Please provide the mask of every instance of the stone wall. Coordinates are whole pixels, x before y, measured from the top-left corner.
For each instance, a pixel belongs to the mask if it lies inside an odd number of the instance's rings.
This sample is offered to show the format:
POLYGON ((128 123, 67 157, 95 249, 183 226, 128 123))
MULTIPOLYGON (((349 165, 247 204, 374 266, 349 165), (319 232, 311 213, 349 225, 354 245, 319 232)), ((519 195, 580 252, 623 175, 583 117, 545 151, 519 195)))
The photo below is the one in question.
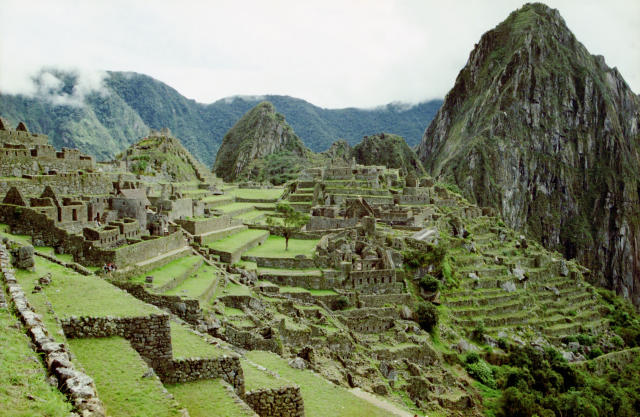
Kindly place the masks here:
POLYGON ((225 328, 225 338, 227 342, 246 350, 259 350, 270 351, 280 355, 282 354, 283 347, 279 340, 277 335, 273 335, 269 338, 266 338, 254 331, 246 331, 237 329, 228 325, 225 328))
POLYGON ((363 294, 359 295, 359 300, 363 305, 365 307, 381 307, 387 304, 397 304, 412 305, 413 301, 410 294, 406 293, 399 293, 397 294, 373 294, 369 295, 363 294))
POLYGON ((192 299, 183 299, 179 296, 155 294, 147 292, 141 284, 127 282, 111 281, 112 284, 126 291, 135 297, 145 302, 156 306, 160 308, 167 309, 189 323, 195 324, 202 319, 202 312, 198 300, 192 299))
POLYGON ((9 295, 9 299, 15 308, 17 315, 27 330, 27 335, 31 338, 35 350, 43 356, 48 372, 56 378, 58 388, 67 395, 76 410, 83 415, 87 414, 96 417, 106 416, 102 403, 98 397, 95 385, 92 378, 76 369, 71 361, 70 355, 63 344, 57 343, 49 336, 49 332, 39 316, 30 307, 21 286, 17 282, 13 270, 9 264, 9 255, 4 245, 0 243, 0 272, 9 295))
POLYGON ((85 338, 118 336, 127 339, 135 350, 153 367, 161 366, 172 360, 171 333, 169 323, 169 315, 163 313, 137 317, 74 317, 62 318, 61 322, 63 330, 67 338, 85 338))
POLYGON ((303 400, 300 392, 300 388, 296 386, 286 386, 281 388, 255 390, 247 393, 244 397, 245 402, 261 417, 305 417, 303 400))
POLYGON ((178 219, 182 219, 193 216, 193 202, 191 198, 181 198, 183 199, 170 200, 171 207, 168 211, 168 217, 170 221, 178 219))
POLYGON ((224 215, 217 217, 213 217, 205 219, 197 219, 177 220, 176 223, 180 224, 186 231, 193 235, 199 235, 226 228, 239 225, 243 225, 241 221, 233 220, 231 217, 224 215))
POLYGON ((46 187, 50 186, 57 195, 106 195, 113 191, 113 186, 112 182, 117 177, 104 173, 59 173, 52 175, 31 175, 26 178, 4 178, 0 179, 0 195, 4 195, 14 185, 25 196, 40 196, 46 187))
POLYGON ((316 216, 312 216, 309 221, 306 227, 309 231, 326 230, 331 230, 356 227, 359 219, 355 218, 335 218, 316 216))
POLYGON ((260 279, 268 281, 280 286, 289 286, 300 287, 310 289, 326 290, 336 288, 342 288, 344 279, 340 277, 329 277, 309 275, 291 275, 283 274, 279 275, 270 273, 260 275, 260 279))
POLYGON ((152 238, 141 242, 119 248, 114 251, 115 255, 115 263, 120 267, 129 266, 147 260, 152 257, 185 247, 187 244, 183 236, 182 232, 179 231, 167 236, 152 238))
POLYGON ((212 379, 221 378, 233 386, 239 396, 244 393, 244 378, 239 357, 226 355, 219 358, 190 358, 170 361, 156 370, 163 383, 171 384, 189 382, 207 379, 212 379))
POLYGON ((314 259, 304 257, 288 258, 259 257, 248 256, 244 256, 242 258, 252 262, 256 262, 258 267, 267 268, 302 269, 317 268, 314 259))

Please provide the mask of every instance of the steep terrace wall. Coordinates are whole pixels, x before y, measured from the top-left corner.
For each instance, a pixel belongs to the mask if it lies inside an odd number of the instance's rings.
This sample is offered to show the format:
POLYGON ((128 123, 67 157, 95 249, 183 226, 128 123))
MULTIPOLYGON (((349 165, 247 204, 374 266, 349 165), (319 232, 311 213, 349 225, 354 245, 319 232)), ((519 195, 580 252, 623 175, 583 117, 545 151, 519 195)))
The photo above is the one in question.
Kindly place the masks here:
POLYGON ((223 215, 218 217, 213 217, 205 219, 198 219, 176 220, 176 223, 180 224, 186 231, 193 235, 199 235, 226 228, 239 225, 243 225, 241 221, 234 220, 228 216, 223 215))

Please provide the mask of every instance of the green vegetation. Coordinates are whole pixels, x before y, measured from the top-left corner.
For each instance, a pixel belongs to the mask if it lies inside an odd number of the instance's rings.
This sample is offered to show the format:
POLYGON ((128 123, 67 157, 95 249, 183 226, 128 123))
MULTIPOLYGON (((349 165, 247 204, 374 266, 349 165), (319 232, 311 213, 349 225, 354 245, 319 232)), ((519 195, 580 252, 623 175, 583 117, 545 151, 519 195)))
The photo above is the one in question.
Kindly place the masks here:
POLYGON ((205 380, 179 384, 166 385, 167 390, 171 393, 182 406, 186 407, 189 413, 190 417, 249 417, 253 416, 253 412, 247 406, 243 406, 236 402, 234 395, 225 387, 225 383, 218 379, 214 380, 205 380))
POLYGON ((115 337, 105 338, 73 339, 68 341, 70 348, 86 372, 94 379, 100 398, 103 402, 109 416, 118 417, 134 416, 139 417, 147 416, 151 417, 180 416, 179 410, 176 403, 168 399, 162 390, 162 385, 159 380, 154 377, 143 377, 150 369, 125 339, 115 337))
POLYGON ((415 313, 416 315, 416 320, 421 327, 428 332, 431 332, 437 325, 439 317, 438 310, 432 303, 428 302, 419 303, 415 313))
POLYGON ((286 257, 293 258, 298 255, 304 255, 310 258, 314 255, 318 240, 312 240, 290 238, 290 248, 285 249, 285 237, 273 236, 273 235, 268 237, 266 241, 262 245, 254 247, 245 253, 245 255, 250 256, 261 257, 282 258, 286 257))
POLYGON ((249 351, 246 355, 251 361, 263 366, 270 370, 277 372, 280 376, 300 386, 301 392, 305 406, 305 413, 307 417, 388 417, 389 412, 376 407, 372 404, 355 396, 342 387, 333 384, 309 370, 299 370, 291 368, 286 360, 270 352, 258 351, 249 351))
POLYGON ((208 244, 207 246, 214 249, 226 252, 233 252, 241 248, 249 242, 268 234, 268 231, 253 229, 249 229, 234 234, 208 244))
POLYGON ((238 188, 230 191, 228 194, 234 196, 238 198, 246 199, 269 200, 275 200, 280 198, 284 192, 284 188, 258 189, 254 189, 238 188))
POLYGON ((201 257, 194 255, 190 255, 174 260, 162 266, 132 278, 132 281, 137 282, 145 282, 145 276, 153 276, 153 286, 157 288, 162 286, 168 283, 172 280, 187 272, 191 268, 195 266, 199 262, 201 262, 201 257))
POLYGON ((499 417, 516 416, 531 417, 536 416, 636 416, 640 410, 640 357, 633 355, 630 362, 619 368, 614 362, 601 362, 608 368, 596 376, 568 364, 556 350, 550 348, 541 352, 530 346, 525 347, 511 347, 511 351, 505 364, 499 367, 484 365, 476 365, 484 362, 476 356, 468 355, 466 361, 467 370, 476 378, 490 387, 494 384, 503 392, 497 402, 494 395, 488 395, 485 405, 490 413, 499 417))
POLYGON ((20 417, 34 416, 67 417, 71 411, 71 405, 59 391, 46 382, 46 370, 39 357, 29 346, 30 341, 27 336, 18 329, 18 320, 6 310, 0 309, 0 404, 2 404, 0 415, 20 417))
POLYGON ((256 365, 245 359, 241 359, 241 363, 245 379, 245 390, 248 392, 254 390, 266 388, 266 389, 273 388, 277 388, 288 385, 292 385, 289 381, 278 377, 264 370, 256 368, 256 365))
POLYGON ((388 168, 393 168, 400 169, 407 173, 411 173, 416 177, 420 177, 426 175, 423 165, 414 151, 409 146, 402 137, 393 134, 383 133, 367 136, 360 143, 353 147, 351 155, 355 158, 358 163, 365 165, 384 165, 388 168))
POLYGON ((198 299, 202 297, 207 290, 219 280, 220 276, 220 270, 216 267, 203 264, 197 271, 181 284, 170 290, 164 293, 168 295, 176 295, 185 296, 198 299))
POLYGON ((301 229, 309 220, 309 216, 296 210, 287 203, 278 203, 276 206, 276 211, 279 215, 281 219, 277 226, 273 220, 273 217, 267 217, 267 224, 274 226, 281 230, 285 240, 285 251, 289 250, 288 249, 289 240, 293 234, 301 229))
POLYGON ((206 342, 203 338, 194 333, 189 329, 175 322, 171 322, 171 338, 174 358, 187 358, 191 357, 210 358, 214 358, 222 356, 225 352, 219 348, 206 342))
POLYGON ((80 316, 89 316, 98 317, 107 315, 117 317, 143 316, 159 312, 156 308, 136 299, 132 296, 95 276, 83 276, 69 269, 36 256, 35 260, 36 266, 35 271, 16 270, 16 278, 28 294, 36 284, 38 279, 47 273, 51 273, 52 281, 49 286, 44 287, 43 291, 59 317, 80 316))

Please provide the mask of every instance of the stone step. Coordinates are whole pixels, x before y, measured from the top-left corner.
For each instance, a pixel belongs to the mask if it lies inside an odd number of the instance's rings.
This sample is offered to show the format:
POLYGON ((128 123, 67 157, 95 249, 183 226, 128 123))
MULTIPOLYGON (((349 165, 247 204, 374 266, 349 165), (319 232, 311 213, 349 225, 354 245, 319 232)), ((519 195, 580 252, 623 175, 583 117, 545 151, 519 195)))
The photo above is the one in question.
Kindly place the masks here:
POLYGON ((289 201, 292 202, 312 202, 313 198, 313 194, 299 193, 294 193, 289 196, 289 201))
POLYGON ((506 327, 515 327, 527 324, 531 321, 533 317, 529 311, 525 311, 517 314, 506 314, 493 316, 472 318, 456 321, 462 326, 472 328, 476 326, 481 322, 482 322, 484 326, 489 332, 498 331, 506 327))

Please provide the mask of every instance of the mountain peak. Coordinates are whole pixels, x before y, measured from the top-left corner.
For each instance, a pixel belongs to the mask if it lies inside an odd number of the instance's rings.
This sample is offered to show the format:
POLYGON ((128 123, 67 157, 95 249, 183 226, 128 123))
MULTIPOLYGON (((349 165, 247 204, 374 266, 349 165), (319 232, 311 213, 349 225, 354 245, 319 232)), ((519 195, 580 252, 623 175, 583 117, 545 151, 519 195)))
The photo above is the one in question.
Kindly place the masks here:
POLYGON ((640 101, 617 71, 608 67, 603 58, 591 55, 569 30, 558 11, 539 3, 525 5, 483 36, 475 47, 438 113, 425 132, 417 152, 430 174, 458 185, 468 197, 482 205, 498 207, 509 226, 525 229, 549 248, 560 250, 568 257, 575 257, 594 270, 594 279, 627 295, 640 305, 640 246, 640 223, 636 208, 640 206, 640 144, 639 131, 640 101))
POLYGON ((267 101, 263 101, 247 112, 227 133, 224 137, 216 158, 213 169, 217 175, 227 181, 235 181, 241 179, 261 179, 263 171, 256 162, 269 155, 277 153, 285 153, 292 158, 302 158, 306 157, 307 149, 286 121, 284 116, 276 112, 274 105, 267 101))

